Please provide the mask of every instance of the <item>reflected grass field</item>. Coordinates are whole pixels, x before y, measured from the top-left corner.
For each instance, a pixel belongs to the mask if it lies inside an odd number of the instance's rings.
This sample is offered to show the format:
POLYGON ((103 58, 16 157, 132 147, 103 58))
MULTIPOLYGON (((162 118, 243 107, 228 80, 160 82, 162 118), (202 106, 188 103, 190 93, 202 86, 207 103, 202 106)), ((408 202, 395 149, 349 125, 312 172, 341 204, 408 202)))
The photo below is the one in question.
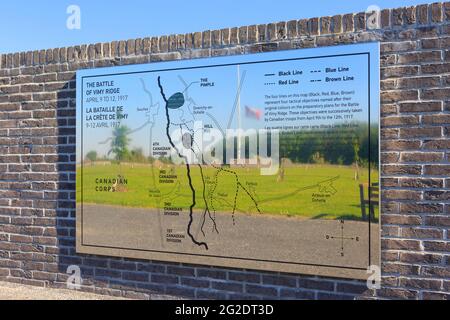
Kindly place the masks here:
MULTIPOLYGON (((234 208, 241 213, 281 215, 314 219, 338 219, 361 220, 359 184, 368 182, 368 168, 361 168, 359 174, 359 179, 355 181, 355 168, 350 166, 324 165, 297 165, 285 168, 283 179, 279 175, 269 176, 261 176, 258 168, 227 168, 221 171, 212 167, 202 166, 202 173, 198 166, 191 166, 192 184, 195 190, 196 210, 204 210, 207 206, 210 212, 232 212, 234 208)), ((144 164, 103 164, 86 164, 83 169, 83 203, 146 208, 181 207, 186 213, 192 202, 192 192, 189 185, 185 166, 170 166, 156 167, 144 164), (98 183, 98 179, 117 179, 118 176, 127 180, 114 191, 98 191, 110 185, 98 183)), ((81 167, 77 166, 77 202, 81 202, 81 167)), ((372 170, 371 183, 378 182, 378 171, 372 170)), ((378 220, 379 210, 376 206, 375 215, 378 220)))

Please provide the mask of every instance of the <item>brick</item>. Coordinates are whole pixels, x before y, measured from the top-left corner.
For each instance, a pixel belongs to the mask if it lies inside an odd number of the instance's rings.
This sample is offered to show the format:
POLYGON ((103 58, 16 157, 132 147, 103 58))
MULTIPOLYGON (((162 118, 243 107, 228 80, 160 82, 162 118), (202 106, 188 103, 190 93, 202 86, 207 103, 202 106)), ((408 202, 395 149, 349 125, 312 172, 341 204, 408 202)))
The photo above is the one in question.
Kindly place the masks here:
POLYGON ((425 124, 439 125, 446 124, 450 124, 450 115, 448 114, 443 114, 439 115, 424 115, 422 119, 422 122, 425 124))
POLYGON ((287 38, 292 39, 297 37, 297 21, 295 20, 291 20, 287 22, 287 38))
POLYGON ((422 264, 440 264, 442 261, 442 256, 438 254, 412 253, 414 252, 401 252, 400 255, 400 261, 405 263, 422 264))
POLYGON ((425 224, 431 226, 446 227, 450 227, 450 217, 448 216, 427 216, 429 217, 425 217, 425 224))
POLYGON ((400 138, 426 138, 441 137, 442 135, 442 131, 440 127, 417 127, 413 128, 400 128, 400 138))
POLYGON ((443 180, 441 179, 436 179, 416 178, 401 178, 400 181, 400 186, 404 187, 417 188, 443 188, 443 180))
POLYGON ((395 26, 401 26, 403 23, 403 8, 392 9, 392 24, 395 26))
POLYGON ((309 35, 318 35, 319 33, 319 18, 312 18, 307 21, 308 26, 308 29, 309 35))
POLYGON ((405 152, 401 154, 401 161, 404 162, 439 162, 444 160, 444 154, 439 152, 405 152))
POLYGON ((381 241, 382 245, 382 249, 393 250, 420 250, 421 246, 420 245, 420 241, 416 240, 396 239, 382 239, 381 241))
POLYGON ((419 175, 421 174, 422 170, 421 166, 415 165, 383 165, 382 168, 382 173, 387 175, 391 174, 393 175, 398 174, 419 175))
POLYGON ((417 8, 417 20, 419 24, 427 24, 428 22, 428 5, 424 4, 426 5, 419 5, 415 8, 417 8))
POLYGON ((419 225, 422 223, 422 219, 420 216, 408 215, 398 215, 388 214, 390 215, 385 215, 383 218, 383 223, 386 224, 407 225, 419 225))
POLYGON ((211 284, 212 289, 221 290, 219 291, 236 292, 243 292, 244 288, 244 285, 240 283, 226 282, 222 282, 212 281, 211 284))
MULTIPOLYGON (((238 31, 239 31, 238 28, 234 27, 236 28, 230 28, 229 31, 229 44, 234 45, 235 45, 239 44, 238 31)), ((195 41, 195 38, 194 39, 195 41)))
MULTIPOLYGON (((159 41, 158 37, 152 37, 150 41, 151 43, 151 53, 158 53, 159 51, 159 41)), ((185 38, 188 39, 188 38, 189 37, 185 38)))
MULTIPOLYGON (((202 47, 205 48, 210 48, 211 46, 211 34, 210 30, 205 30, 207 31, 202 32, 202 47)), ((247 40, 247 29, 246 27, 243 27, 239 28, 239 33, 240 41, 245 41, 242 43, 245 43, 247 40)))
POLYGON ((441 51, 427 51, 425 52, 412 52, 400 54, 398 56, 398 63, 401 64, 414 64, 428 62, 436 62, 441 60, 441 51))
POLYGON ((273 287, 268 287, 259 285, 251 284, 246 284, 245 287, 245 292, 247 293, 259 295, 268 296, 277 296, 277 289, 273 287))
POLYGON ((297 283, 297 279, 293 277, 281 276, 263 275, 262 279, 262 283, 268 285, 273 285, 287 287, 296 287, 297 283))
POLYGON ((340 15, 336 15, 332 17, 331 18, 331 32, 334 33, 341 33, 342 31, 342 16, 340 15))
POLYGON ((276 29, 276 24, 274 23, 269 23, 267 26, 267 40, 272 41, 276 40, 277 36, 276 29))
POLYGON ((220 270, 210 269, 197 269, 197 275, 198 277, 202 277, 216 279, 226 279, 226 272, 220 270))
POLYGON ((437 74, 446 73, 450 72, 450 63, 434 63, 432 64, 427 64, 421 65, 421 70, 422 74, 437 74))
POLYGON ((404 11, 404 18, 405 24, 412 25, 410 24, 415 24, 417 20, 416 17, 416 7, 414 6, 409 6, 411 7, 406 7, 404 11))
POLYGON ((429 175, 435 175, 440 176, 438 175, 448 176, 450 172, 450 165, 428 165, 424 167, 424 174, 429 175))
POLYGON ((415 50, 418 48, 417 43, 414 41, 402 41, 398 42, 385 42, 380 44, 382 54, 388 53, 407 52, 415 50))
POLYGON ((183 287, 179 286, 167 286, 165 289, 165 293, 169 295, 178 296, 176 297, 194 298, 195 296, 195 290, 193 289, 183 287))
POLYGON ((422 90, 421 97, 422 99, 426 99, 443 100, 448 99, 450 96, 450 87, 449 89, 443 88, 445 89, 426 89, 422 90))
POLYGON ((149 280, 149 275, 148 273, 138 272, 123 272, 122 275, 122 279, 131 281, 148 282, 149 280))
POLYGON ((303 299, 308 300, 313 300, 314 298, 314 292, 308 291, 309 290, 293 289, 286 289, 282 288, 280 292, 280 297, 283 298, 303 299))
POLYGON ((355 32, 356 31, 360 31, 365 29, 366 27, 366 14, 363 12, 361 12, 354 15, 355 32))
MULTIPOLYGON (((380 60, 381 66, 385 67, 387 66, 394 65, 396 64, 397 56, 398 55, 392 54, 385 54, 380 57, 380 60)), ((395 86, 395 80, 391 79, 389 80, 385 80, 381 82, 384 83, 393 83, 392 88, 396 87, 395 86)))
MULTIPOLYGON (((253 43, 258 42, 258 26, 256 25, 252 25, 248 27, 247 32, 248 32, 247 39, 248 43, 253 43)), ((296 35, 296 33, 294 34, 291 26, 290 33, 291 31, 290 35, 291 37, 295 37, 296 35)), ((294 19, 294 21, 296 25, 296 21, 294 19)))
POLYGON ((320 34, 330 34, 331 32, 331 17, 321 17, 320 20, 320 34))
POLYGON ((382 194, 383 198, 387 199, 388 200, 421 200, 423 194, 419 191, 403 190, 385 190, 382 194))
POLYGON ((381 146, 382 150, 391 151, 415 150, 417 150, 421 145, 421 141, 415 140, 385 140, 381 142, 381 146))
POLYGON ((228 277, 229 280, 234 281, 242 282, 255 283, 261 283, 261 276, 262 275, 253 273, 245 272, 229 272, 228 277))
POLYGON ((308 19, 302 19, 298 21, 297 26, 297 32, 299 37, 301 37, 309 35, 309 30, 308 19))
MULTIPOLYGON (((168 50, 171 51, 176 51, 177 49, 177 36, 175 35, 170 35, 168 39, 168 50)), ((138 48, 138 47, 139 46, 135 47, 138 48)), ((138 52, 135 53, 138 54, 138 52)))
POLYGON ((171 284, 178 284, 179 282, 179 278, 175 276, 164 275, 156 274, 152 274, 151 277, 151 281, 156 283, 171 284))
POLYGON ((136 264, 131 262, 113 261, 115 260, 111 261, 110 262, 110 267, 114 269, 124 270, 135 271, 136 269, 136 264))
POLYGON ((446 21, 450 21, 450 2, 444 2, 443 5, 443 17, 446 21))
POLYGON ((400 204, 400 210, 401 212, 410 213, 439 213, 443 212, 443 208, 441 204, 418 203, 417 203, 404 203, 400 204))
POLYGON ((385 91, 381 93, 381 102, 384 103, 388 103, 404 101, 409 100, 417 100, 418 98, 418 91, 416 90, 398 90, 394 91, 385 91))
POLYGON ((434 277, 444 278, 448 279, 450 276, 450 268, 443 267, 439 266, 423 266, 421 269, 421 273, 423 276, 434 277))
POLYGON ((336 289, 337 292, 348 293, 354 294, 361 295, 368 291, 367 284, 365 283, 339 283, 338 281, 336 289))
POLYGON ((442 14, 442 4, 440 3, 434 3, 432 4, 431 5, 431 21, 434 22, 441 22, 443 17, 442 14))
POLYGON ((186 267, 182 267, 168 266, 167 269, 167 273, 170 274, 182 276, 195 276, 195 270, 194 268, 186 267))
MULTIPOLYGON (((396 78, 408 76, 413 76, 418 75, 419 71, 419 67, 417 66, 389 66, 391 67, 382 68, 381 71, 381 79, 396 78)), ((432 71, 429 73, 436 73, 436 71, 432 71)), ((425 66, 420 67, 423 69, 425 66)))
MULTIPOLYGON (((159 42, 158 49, 159 47, 159 52, 168 52, 169 48, 168 37, 166 36, 163 36, 159 37, 159 42)), ((199 39, 197 39, 196 48, 201 48, 201 33, 198 33, 199 39)))
POLYGON ((399 107, 399 112, 402 113, 412 113, 431 112, 437 112, 442 111, 442 103, 440 102, 414 102, 412 103, 401 103, 399 107))
POLYGON ((121 272, 115 270, 99 268, 95 268, 95 275, 99 277, 103 277, 120 278, 121 276, 121 272))
POLYGON ((221 44, 224 45, 229 45, 230 41, 230 31, 227 27, 226 29, 221 29, 221 44))
POLYGON ((402 238, 411 239, 442 239, 443 237, 443 231, 438 229, 412 227, 408 228, 402 228, 401 231, 401 236, 402 238))
POLYGON ((330 281, 321 280, 303 279, 299 279, 299 287, 306 289, 320 290, 327 291, 333 291, 334 289, 334 283, 330 281))
POLYGON ((381 122, 382 126, 386 127, 391 126, 414 125, 418 125, 420 121, 419 117, 417 116, 394 116, 390 117, 385 117, 381 119, 381 122))
POLYGON ((450 242, 434 241, 424 241, 423 244, 424 248, 426 251, 437 252, 449 252, 450 246, 450 242))
POLYGON ((424 39, 420 40, 422 49, 437 49, 441 48, 441 40, 443 40, 438 38, 434 38, 432 39, 424 39))
POLYGON ((391 153, 383 152, 381 155, 381 162, 384 163, 395 163, 399 161, 399 154, 395 152, 389 152, 391 153))
POLYGON ((424 291, 422 294, 422 298, 425 300, 449 300, 450 298, 450 294, 439 292, 434 292, 424 291))
POLYGON ((210 281, 206 280, 201 280, 194 278, 181 278, 180 281, 181 285, 183 285, 196 288, 208 288, 210 285, 210 281))
POLYGON ((425 191, 424 194, 424 198, 425 200, 438 201, 445 201, 450 200, 450 192, 448 191, 425 191))
POLYGON ((353 14, 345 14, 342 18, 342 22, 343 32, 352 32, 354 29, 354 18, 353 14))
POLYGON ((434 87, 439 87, 441 84, 441 79, 438 77, 416 77, 414 78, 408 78, 398 79, 397 82, 397 86, 395 86, 399 89, 418 89, 434 87))
POLYGON ((441 286, 441 281, 439 280, 426 279, 408 278, 400 278, 400 285, 403 287, 417 289, 418 289, 439 290, 441 286))
MULTIPOLYGON (((397 114, 398 109, 396 104, 383 104, 382 106, 381 104, 381 109, 380 111, 382 116, 397 114)), ((383 82, 387 82, 386 81, 382 81, 382 85, 383 87, 383 82)), ((392 82, 394 82, 393 79, 392 82)), ((392 88, 393 87, 389 88, 392 89, 392 88)))
POLYGON ((225 300, 226 298, 226 294, 222 292, 213 290, 197 290, 196 293, 196 298, 199 299, 206 299, 225 300))
POLYGON ((381 183, 384 188, 393 187, 395 187, 399 186, 399 179, 397 178, 381 178, 381 183))
POLYGON ((280 22, 276 24, 276 27, 277 39, 282 40, 287 38, 287 27, 286 22, 280 22))

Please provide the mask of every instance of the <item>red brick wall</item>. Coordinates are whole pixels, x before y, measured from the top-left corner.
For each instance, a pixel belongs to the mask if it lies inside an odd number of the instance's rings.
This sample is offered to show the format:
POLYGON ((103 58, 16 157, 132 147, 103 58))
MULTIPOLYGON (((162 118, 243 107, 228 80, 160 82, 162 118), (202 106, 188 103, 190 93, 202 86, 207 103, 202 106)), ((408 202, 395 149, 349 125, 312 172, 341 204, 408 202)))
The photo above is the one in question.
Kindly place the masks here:
POLYGON ((152 298, 163 295, 199 298, 291 298, 325 299, 330 298, 369 298, 447 299, 450 295, 449 239, 450 217, 450 3, 435 3, 381 11, 381 28, 371 29, 365 13, 349 14, 183 34, 0 55, 0 280, 52 287, 65 287, 67 265, 75 264, 83 268, 83 290, 127 297, 152 298), (368 291, 365 282, 297 275, 81 255, 75 254, 75 73, 78 69, 222 55, 227 55, 364 42, 381 41, 381 104, 382 216, 382 288, 376 292, 368 291))

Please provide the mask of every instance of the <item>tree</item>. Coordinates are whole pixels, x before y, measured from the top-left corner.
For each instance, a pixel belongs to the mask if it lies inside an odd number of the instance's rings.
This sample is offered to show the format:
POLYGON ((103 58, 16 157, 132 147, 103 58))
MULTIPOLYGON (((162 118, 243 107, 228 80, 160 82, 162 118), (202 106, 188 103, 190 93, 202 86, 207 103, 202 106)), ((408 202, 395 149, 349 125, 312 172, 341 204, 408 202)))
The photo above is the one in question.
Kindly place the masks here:
POLYGON ((95 151, 89 151, 86 155, 86 159, 92 162, 93 162, 97 160, 97 152, 95 151))
POLYGON ((136 148, 131 151, 130 160, 137 163, 142 163, 146 161, 142 148, 136 148))
POLYGON ((129 156, 130 152, 129 151, 128 146, 130 142, 128 135, 130 133, 130 129, 126 126, 119 126, 113 129, 111 145, 111 149, 109 150, 108 155, 112 153, 115 155, 115 160, 120 161, 126 160, 129 156))

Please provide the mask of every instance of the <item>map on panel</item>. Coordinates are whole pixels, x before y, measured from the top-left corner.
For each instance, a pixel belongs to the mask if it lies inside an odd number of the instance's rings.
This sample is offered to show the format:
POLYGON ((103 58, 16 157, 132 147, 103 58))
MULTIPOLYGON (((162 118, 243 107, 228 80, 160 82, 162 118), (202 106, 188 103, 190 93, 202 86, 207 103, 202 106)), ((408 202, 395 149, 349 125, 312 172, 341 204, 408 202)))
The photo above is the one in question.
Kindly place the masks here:
POLYGON ((145 259, 367 279, 366 268, 379 263, 379 43, 366 44, 159 63, 78 71, 77 76, 77 252, 145 259))

